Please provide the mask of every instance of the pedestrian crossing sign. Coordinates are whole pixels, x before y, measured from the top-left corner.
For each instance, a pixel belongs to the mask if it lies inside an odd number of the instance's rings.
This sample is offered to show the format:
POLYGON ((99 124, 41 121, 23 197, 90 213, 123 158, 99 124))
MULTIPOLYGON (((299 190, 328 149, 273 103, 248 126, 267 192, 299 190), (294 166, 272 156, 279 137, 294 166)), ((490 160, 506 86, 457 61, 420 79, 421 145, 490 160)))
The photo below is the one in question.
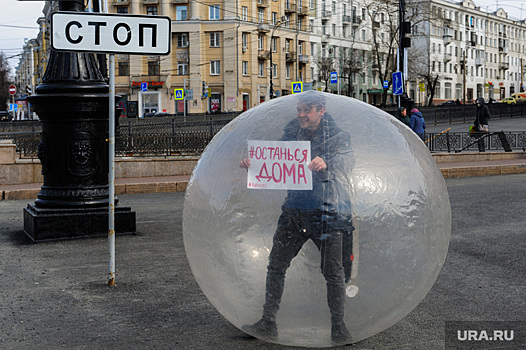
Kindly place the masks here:
POLYGON ((184 98, 184 89, 174 89, 174 99, 177 100, 183 100, 184 98))
POLYGON ((303 90, 303 84, 300 80, 300 82, 292 82, 292 94, 301 93, 303 90))

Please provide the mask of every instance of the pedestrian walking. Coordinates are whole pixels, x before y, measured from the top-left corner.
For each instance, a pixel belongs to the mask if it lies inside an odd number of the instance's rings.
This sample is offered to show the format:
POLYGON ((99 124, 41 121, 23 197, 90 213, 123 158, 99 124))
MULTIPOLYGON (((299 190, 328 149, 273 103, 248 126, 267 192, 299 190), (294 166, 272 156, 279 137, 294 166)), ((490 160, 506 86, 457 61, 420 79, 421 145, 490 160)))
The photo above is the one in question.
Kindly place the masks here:
POLYGON ((422 114, 418 109, 415 108, 411 110, 411 114, 409 126, 423 141, 424 137, 426 126, 424 118, 422 114))
POLYGON ((397 112, 396 118, 406 125, 409 126, 410 122, 410 118, 407 114, 407 110, 405 106, 404 108, 403 106, 398 109, 398 114, 397 112))
POLYGON ((485 145, 484 136, 489 133, 489 126, 490 112, 488 106, 486 106, 483 98, 479 97, 476 101, 477 110, 476 113, 476 118, 474 122, 474 131, 473 136, 478 138, 477 145, 478 143, 479 152, 485 152, 485 145))

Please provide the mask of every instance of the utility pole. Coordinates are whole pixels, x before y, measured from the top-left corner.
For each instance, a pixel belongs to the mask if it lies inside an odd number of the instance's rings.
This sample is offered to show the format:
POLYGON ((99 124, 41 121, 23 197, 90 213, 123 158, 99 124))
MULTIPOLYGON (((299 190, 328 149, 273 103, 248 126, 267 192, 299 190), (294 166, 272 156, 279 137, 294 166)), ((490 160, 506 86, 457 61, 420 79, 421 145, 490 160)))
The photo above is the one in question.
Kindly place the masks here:
POLYGON ((273 37, 276 30, 285 20, 285 15, 280 18, 282 19, 277 21, 272 30, 270 38, 270 50, 269 52, 270 66, 269 70, 270 74, 270 86, 269 91, 270 95, 270 99, 274 99, 273 80, 273 56, 272 54, 273 50, 272 45, 273 41, 273 37))
POLYGON ((467 104, 466 103, 466 63, 466 52, 467 51, 463 50, 463 55, 462 66, 461 64, 463 71, 463 105, 467 104))

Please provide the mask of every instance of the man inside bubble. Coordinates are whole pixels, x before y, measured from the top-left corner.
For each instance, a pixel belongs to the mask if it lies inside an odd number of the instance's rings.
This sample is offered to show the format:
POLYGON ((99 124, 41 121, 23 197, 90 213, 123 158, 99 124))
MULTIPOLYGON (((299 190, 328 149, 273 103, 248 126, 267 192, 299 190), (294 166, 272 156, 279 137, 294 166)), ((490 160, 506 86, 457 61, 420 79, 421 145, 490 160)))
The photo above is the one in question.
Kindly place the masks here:
MULTIPOLYGON (((309 239, 313 241, 321 254, 321 271, 326 280, 327 300, 331 316, 331 341, 336 344, 343 344, 353 342, 344 321, 345 297, 345 284, 349 282, 351 270, 352 240, 353 227, 351 219, 350 186, 347 179, 350 163, 351 144, 349 134, 338 127, 334 119, 325 110, 325 94, 309 90, 298 95, 297 117, 286 125, 281 141, 310 141, 312 160, 308 167, 312 172, 313 190, 288 190, 274 236, 267 269, 265 301, 262 318, 254 324, 241 327, 248 333, 263 339, 275 340, 279 334, 276 319, 285 285, 285 274, 293 259, 309 239)), ((250 167, 250 158, 244 158, 239 165, 244 168, 250 167)))

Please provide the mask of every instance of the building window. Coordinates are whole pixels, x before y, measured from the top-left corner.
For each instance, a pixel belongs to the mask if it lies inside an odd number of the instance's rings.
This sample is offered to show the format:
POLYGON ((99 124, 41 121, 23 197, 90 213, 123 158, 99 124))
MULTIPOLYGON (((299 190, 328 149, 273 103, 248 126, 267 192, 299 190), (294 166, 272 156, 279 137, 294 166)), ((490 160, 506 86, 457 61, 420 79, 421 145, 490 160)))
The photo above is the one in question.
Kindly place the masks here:
POLYGON ((278 68, 277 64, 273 64, 273 78, 277 78, 278 76, 278 68))
POLYGON ((177 6, 176 9, 176 20, 180 21, 181 20, 186 20, 187 18, 187 7, 185 6, 177 6))
POLYGON ((258 23, 264 23, 264 8, 258 8, 258 23))
POLYGON ((303 47, 304 42, 300 41, 298 44, 298 53, 299 55, 303 55, 303 47))
POLYGON ((218 20, 220 19, 219 8, 220 10, 219 5, 210 5, 209 8, 209 19, 212 20, 218 20))
POLYGON ((118 75, 121 76, 129 76, 129 62, 127 61, 119 61, 118 64, 118 75))
POLYGON ((336 24, 332 24, 332 35, 335 36, 336 36, 336 24))
POLYGON ((177 39, 177 44, 178 48, 184 48, 188 47, 188 34, 186 33, 180 33, 182 34, 178 34, 177 39))
POLYGON ((185 61, 178 61, 177 65, 177 69, 178 75, 188 75, 188 63, 185 61))
POLYGON ((127 14, 128 12, 128 7, 118 7, 117 9, 117 13, 127 14))
POLYGON ((220 75, 220 61, 218 60, 212 60, 210 66, 210 75, 220 75))
POLYGON ((242 75, 247 76, 248 74, 248 61, 242 61, 242 75))
POLYGON ((213 32, 211 33, 210 34, 210 47, 220 47, 220 32, 213 32))
POLYGON ((244 6, 242 8, 242 20, 244 21, 248 21, 248 7, 244 6))
POLYGON ((278 20, 277 18, 277 14, 276 12, 272 12, 272 25, 277 25, 278 20))
POLYGON ((445 83, 445 99, 452 99, 451 94, 451 83, 447 82, 449 83, 445 83))
POLYGON ((242 33, 242 46, 243 50, 247 51, 248 46, 247 41, 248 43, 248 34, 246 33, 242 33))
POLYGON ((271 48, 273 52, 277 52, 277 38, 273 37, 271 43, 271 48))
POLYGON ((263 77, 265 76, 264 72, 265 74, 265 66, 264 62, 259 62, 258 65, 258 75, 259 77, 263 77))
POLYGON ((290 65, 286 65, 286 79, 290 79, 290 74, 291 68, 290 68, 291 66, 290 65))
POLYGON ((264 37, 263 35, 259 35, 258 38, 258 48, 259 50, 263 50, 264 48, 264 37))
POLYGON ((154 60, 156 61, 148 61, 148 75, 152 76, 156 75, 160 75, 160 61, 158 60, 154 60))
POLYGON ((147 15, 158 15, 158 10, 157 6, 147 6, 146 9, 147 15))

